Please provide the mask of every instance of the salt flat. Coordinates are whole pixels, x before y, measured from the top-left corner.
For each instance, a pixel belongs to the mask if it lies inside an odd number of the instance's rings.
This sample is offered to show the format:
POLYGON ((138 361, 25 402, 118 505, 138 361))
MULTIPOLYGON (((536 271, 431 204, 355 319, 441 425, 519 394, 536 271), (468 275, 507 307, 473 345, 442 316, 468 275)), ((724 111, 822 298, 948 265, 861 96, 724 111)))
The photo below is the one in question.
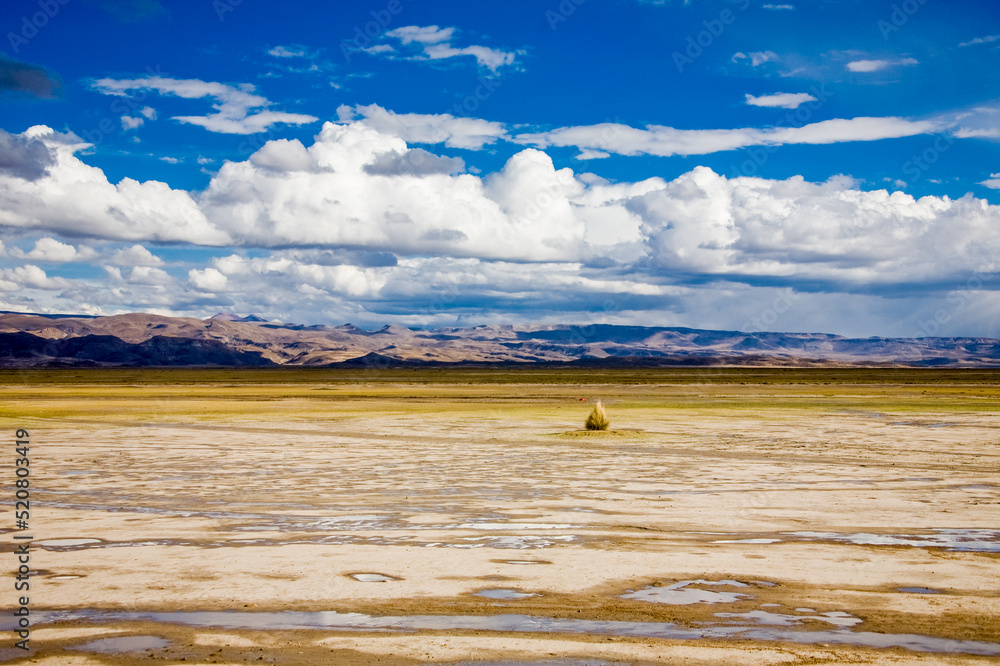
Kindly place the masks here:
POLYGON ((323 371, 294 375, 259 371, 10 373, 3 378, 1 417, 8 431, 31 430, 33 654, 5 648, 2 658, 55 664, 130 663, 149 654, 158 663, 562 663, 976 663, 1000 656, 1000 425, 993 374, 980 372, 756 370, 551 371, 323 371), (598 434, 580 430, 595 399, 606 404, 613 430, 598 434))

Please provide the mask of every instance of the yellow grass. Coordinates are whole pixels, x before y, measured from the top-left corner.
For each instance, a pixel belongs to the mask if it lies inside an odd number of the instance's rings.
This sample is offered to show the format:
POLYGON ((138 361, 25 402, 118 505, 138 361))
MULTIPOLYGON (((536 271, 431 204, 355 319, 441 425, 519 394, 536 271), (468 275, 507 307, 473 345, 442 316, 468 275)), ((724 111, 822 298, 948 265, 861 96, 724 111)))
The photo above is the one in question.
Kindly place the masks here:
POLYGON ((586 430, 607 430, 610 424, 602 404, 599 400, 586 420, 585 424, 586 430))

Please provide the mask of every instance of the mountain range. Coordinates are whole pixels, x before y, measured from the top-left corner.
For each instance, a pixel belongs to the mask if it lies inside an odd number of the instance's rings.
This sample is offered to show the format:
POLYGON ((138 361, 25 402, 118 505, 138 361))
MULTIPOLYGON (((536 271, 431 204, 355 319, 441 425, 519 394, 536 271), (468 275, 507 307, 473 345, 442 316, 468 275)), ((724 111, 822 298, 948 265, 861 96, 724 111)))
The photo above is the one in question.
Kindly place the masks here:
POLYGON ((597 324, 581 325, 498 325, 420 330, 388 325, 372 332, 352 325, 316 326, 271 322, 257 316, 222 313, 203 319, 136 313, 110 316, 62 315, 3 312, 0 316, 0 367, 117 366, 308 366, 381 367, 405 365, 547 363, 610 366, 727 365, 844 366, 859 365, 971 367, 1000 367, 1000 340, 989 338, 853 338, 817 333, 745 332, 597 324))

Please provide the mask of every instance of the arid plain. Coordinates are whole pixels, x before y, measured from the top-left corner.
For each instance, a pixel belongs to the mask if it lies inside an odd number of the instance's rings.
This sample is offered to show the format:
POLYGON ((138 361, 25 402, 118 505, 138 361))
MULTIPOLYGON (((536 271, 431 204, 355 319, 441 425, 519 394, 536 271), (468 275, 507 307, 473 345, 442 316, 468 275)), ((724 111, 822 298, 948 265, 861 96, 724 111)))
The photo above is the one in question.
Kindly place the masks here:
MULTIPOLYGON (((1000 371, 871 369, 711 369, 586 370, 537 368, 517 369, 76 370, 7 372, 0 376, 0 417, 12 443, 18 427, 31 432, 32 653, 14 649, 10 631, 0 659, 50 665, 154 663, 405 664, 437 663, 652 664, 949 664, 994 662, 1000 653, 1000 371), (583 432, 584 418, 598 398, 607 406, 611 431, 583 432)), ((3 486, 13 502, 13 453, 8 451, 3 486)), ((5 549, 13 550, 13 516, 7 511, 5 549)), ((17 601, 9 584, 3 608, 17 601)))

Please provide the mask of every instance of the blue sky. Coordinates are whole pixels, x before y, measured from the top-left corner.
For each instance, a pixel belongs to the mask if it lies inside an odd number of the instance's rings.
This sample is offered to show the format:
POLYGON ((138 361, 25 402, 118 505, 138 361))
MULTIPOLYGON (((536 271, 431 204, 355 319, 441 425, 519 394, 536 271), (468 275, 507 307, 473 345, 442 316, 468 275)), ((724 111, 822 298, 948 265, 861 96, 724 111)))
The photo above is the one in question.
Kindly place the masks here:
POLYGON ((250 0, 8 0, 0 11, 0 310, 104 314, 137 311, 204 317, 225 309, 293 322, 450 326, 489 323, 617 323, 753 330, 821 331, 860 336, 1000 335, 1000 159, 1000 7, 993 2, 718 1, 564 0, 560 2, 302 2, 289 6, 250 0))

